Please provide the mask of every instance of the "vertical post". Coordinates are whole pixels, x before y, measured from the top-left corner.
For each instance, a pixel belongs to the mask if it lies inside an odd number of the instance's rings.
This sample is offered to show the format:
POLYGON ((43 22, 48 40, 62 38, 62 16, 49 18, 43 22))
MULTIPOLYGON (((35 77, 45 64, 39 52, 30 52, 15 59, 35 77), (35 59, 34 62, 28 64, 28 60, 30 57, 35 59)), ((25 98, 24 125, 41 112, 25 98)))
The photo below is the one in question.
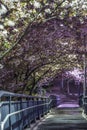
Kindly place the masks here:
MULTIPOLYGON (((4 130, 4 127, 2 121, 2 113, 1 112, 2 106, 0 104, 0 130, 4 130)), ((1 97, 0 100, 1 102, 1 97)))
POLYGON ((0 130, 4 130, 4 126, 3 123, 0 123, 0 130))
POLYGON ((64 86, 64 84, 63 73, 62 75, 62 90, 64 86))
MULTIPOLYGON (((37 119, 40 119, 39 111, 39 107, 37 106, 37 119)), ((39 104, 39 98, 37 98, 37 105, 40 105, 39 104)))
POLYGON ((86 36, 84 34, 84 79, 83 92, 83 96, 85 99, 86 93, 86 45, 85 40, 86 36))
POLYGON ((69 79, 67 82, 67 91, 69 95, 70 93, 70 85, 69 85, 71 80, 72 81, 75 79, 69 79))
MULTIPOLYGON (((2 106, 0 104, 0 123, 2 120, 2 113, 1 112, 2 106)), ((1 103, 1 99, 0 97, 0 101, 1 103)))
POLYGON ((50 102, 49 104, 50 100, 49 98, 46 98, 46 103, 48 103, 47 106, 47 113, 49 113, 49 110, 51 105, 50 102))
POLYGON ((47 103, 49 103, 48 106, 48 113, 52 107, 52 101, 51 96, 49 99, 48 97, 47 103), (50 101, 51 101, 51 102, 50 103, 50 101))
MULTIPOLYGON (((23 129, 23 116, 24 116, 22 111, 21 114, 21 129, 23 129)), ((20 109, 21 111, 23 109, 22 104, 23 106, 22 97, 20 97, 20 98, 20 109)))
MULTIPOLYGON (((35 113, 35 109, 37 108, 33 108, 33 121, 35 124, 36 120, 36 118, 35 115, 36 117, 35 113)), ((33 102, 33 106, 35 106, 35 98, 33 96, 32 100, 33 102)))
MULTIPOLYGON (((29 113, 30 109, 28 109, 27 112, 28 117, 27 118, 27 128, 30 128, 30 120, 29 116, 30 112, 29 113)), ((29 99, 31 98, 26 98, 27 104, 27 108, 29 108, 29 99)))
POLYGON ((44 103, 43 108, 43 115, 47 114, 46 113, 46 101, 44 97, 43 100, 43 105, 44 103))
MULTIPOLYGON (((11 97, 10 95, 8 99, 9 101, 9 115, 11 112, 11 97)), ((11 122, 11 118, 9 116, 9 126, 10 130, 12 130, 11 122)))
POLYGON ((84 80, 83 93, 83 97, 87 96, 86 95, 86 56, 84 54, 84 80))
POLYGON ((69 92, 69 84, 70 80, 68 81, 67 82, 67 92, 69 95, 70 90, 69 92))
POLYGON ((67 93, 69 93, 69 81, 67 81, 67 93))
MULTIPOLYGON (((43 118, 44 114, 44 105, 42 105, 41 108, 41 115, 43 118)), ((45 98, 41 97, 41 104, 44 104, 44 99, 45 98)))
POLYGON ((87 108, 86 101, 87 99, 85 98, 87 93, 86 90, 87 92, 86 83, 86 36, 85 34, 83 38, 85 39, 83 39, 84 45, 84 79, 83 92, 83 105, 84 113, 86 113, 87 115, 87 108))
POLYGON ((77 86, 78 84, 78 97, 80 97, 80 82, 78 82, 77 86))
MULTIPOLYGON (((40 106, 38 108, 38 117, 40 120, 41 116, 40 106)), ((37 105, 40 105, 40 96, 38 99, 37 97, 37 103, 38 101, 37 105)))
POLYGON ((47 113, 47 103, 46 105, 47 101, 47 98, 43 99, 45 100, 45 106, 44 111, 46 115, 47 113))

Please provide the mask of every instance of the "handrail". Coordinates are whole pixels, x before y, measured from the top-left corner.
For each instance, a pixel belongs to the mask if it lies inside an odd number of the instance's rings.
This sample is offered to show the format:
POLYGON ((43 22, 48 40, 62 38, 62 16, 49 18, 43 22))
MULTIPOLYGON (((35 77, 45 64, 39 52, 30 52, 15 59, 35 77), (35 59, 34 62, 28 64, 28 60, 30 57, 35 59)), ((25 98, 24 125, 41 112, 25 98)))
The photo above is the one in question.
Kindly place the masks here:
POLYGON ((22 94, 18 94, 10 92, 4 91, 0 91, 0 130, 4 130, 9 129, 11 130, 15 128, 14 127, 18 129, 19 130, 24 130, 22 129, 31 123, 31 122, 35 120, 35 118, 39 118, 39 120, 41 116, 43 116, 48 113, 51 108, 52 106, 53 108, 53 101, 51 97, 50 99, 50 95, 46 97, 47 96, 33 96, 22 94), (30 122, 27 122, 28 121, 30 122), (19 128, 20 127, 22 128, 19 128))
POLYGON ((18 97, 22 96, 23 97, 28 97, 23 94, 18 94, 5 91, 0 91, 0 98, 3 96, 11 96, 18 97))
POLYGON ((41 96, 32 96, 23 94, 19 94, 10 92, 4 91, 1 90, 0 93, 0 98, 4 96, 7 97, 7 96, 11 97, 9 96, 14 97, 19 97, 32 98, 48 98, 44 96, 43 97, 41 96))
POLYGON ((52 101, 52 100, 48 102, 50 103, 46 103, 38 105, 37 105, 30 107, 29 107, 25 109, 23 109, 19 111, 17 111, 13 113, 8 114, 5 118, 1 123, 1 130, 4 130, 4 126, 7 121, 9 118, 10 117, 14 115, 22 112, 26 110, 27 110, 41 106, 46 105, 46 104, 49 105, 52 101))

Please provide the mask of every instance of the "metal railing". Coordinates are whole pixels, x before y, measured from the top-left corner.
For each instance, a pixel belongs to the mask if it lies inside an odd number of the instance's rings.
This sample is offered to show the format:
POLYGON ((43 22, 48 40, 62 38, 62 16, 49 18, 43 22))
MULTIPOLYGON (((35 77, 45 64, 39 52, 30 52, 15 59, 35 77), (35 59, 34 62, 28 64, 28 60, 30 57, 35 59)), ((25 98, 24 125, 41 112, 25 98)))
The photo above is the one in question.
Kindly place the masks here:
POLYGON ((52 104, 51 105, 52 101, 53 100, 48 97, 32 96, 30 96, 22 94, 18 94, 2 91, 0 91, 0 130, 22 130, 26 127, 30 126, 30 124, 31 122, 37 120, 35 119, 40 119, 41 116, 43 116, 48 113, 51 108, 52 104))
POLYGON ((87 116, 87 96, 83 97, 82 98, 82 107, 84 111, 84 112, 87 116))
POLYGON ((84 108, 83 109, 83 113, 87 116, 87 96, 83 97, 83 95, 80 95, 79 99, 79 103, 80 107, 84 108))

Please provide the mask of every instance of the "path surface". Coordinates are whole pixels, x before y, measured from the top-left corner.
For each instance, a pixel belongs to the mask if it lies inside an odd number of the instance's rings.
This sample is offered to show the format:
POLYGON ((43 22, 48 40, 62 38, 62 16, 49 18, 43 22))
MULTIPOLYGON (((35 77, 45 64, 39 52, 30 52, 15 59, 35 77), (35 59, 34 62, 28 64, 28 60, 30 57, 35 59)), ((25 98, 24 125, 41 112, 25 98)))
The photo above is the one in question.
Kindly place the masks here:
POLYGON ((34 128, 31 130, 87 130, 87 120, 83 118, 82 113, 82 111, 77 104, 73 103, 64 103, 66 104, 61 104, 60 106, 55 109, 51 110, 51 113, 42 121, 34 128))

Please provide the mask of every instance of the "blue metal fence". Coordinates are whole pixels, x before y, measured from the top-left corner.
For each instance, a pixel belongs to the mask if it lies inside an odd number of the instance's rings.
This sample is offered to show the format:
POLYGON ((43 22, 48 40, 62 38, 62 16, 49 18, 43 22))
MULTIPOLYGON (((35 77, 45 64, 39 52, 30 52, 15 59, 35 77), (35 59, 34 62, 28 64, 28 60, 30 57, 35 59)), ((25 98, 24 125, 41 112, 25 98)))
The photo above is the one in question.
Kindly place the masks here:
POLYGON ((0 91, 0 130, 22 130, 26 127, 30 125, 31 122, 37 120, 35 119, 40 119, 40 117, 48 113, 51 108, 52 104, 51 106, 52 99, 48 98, 50 97, 30 96, 22 94, 18 94, 2 91, 0 91))

